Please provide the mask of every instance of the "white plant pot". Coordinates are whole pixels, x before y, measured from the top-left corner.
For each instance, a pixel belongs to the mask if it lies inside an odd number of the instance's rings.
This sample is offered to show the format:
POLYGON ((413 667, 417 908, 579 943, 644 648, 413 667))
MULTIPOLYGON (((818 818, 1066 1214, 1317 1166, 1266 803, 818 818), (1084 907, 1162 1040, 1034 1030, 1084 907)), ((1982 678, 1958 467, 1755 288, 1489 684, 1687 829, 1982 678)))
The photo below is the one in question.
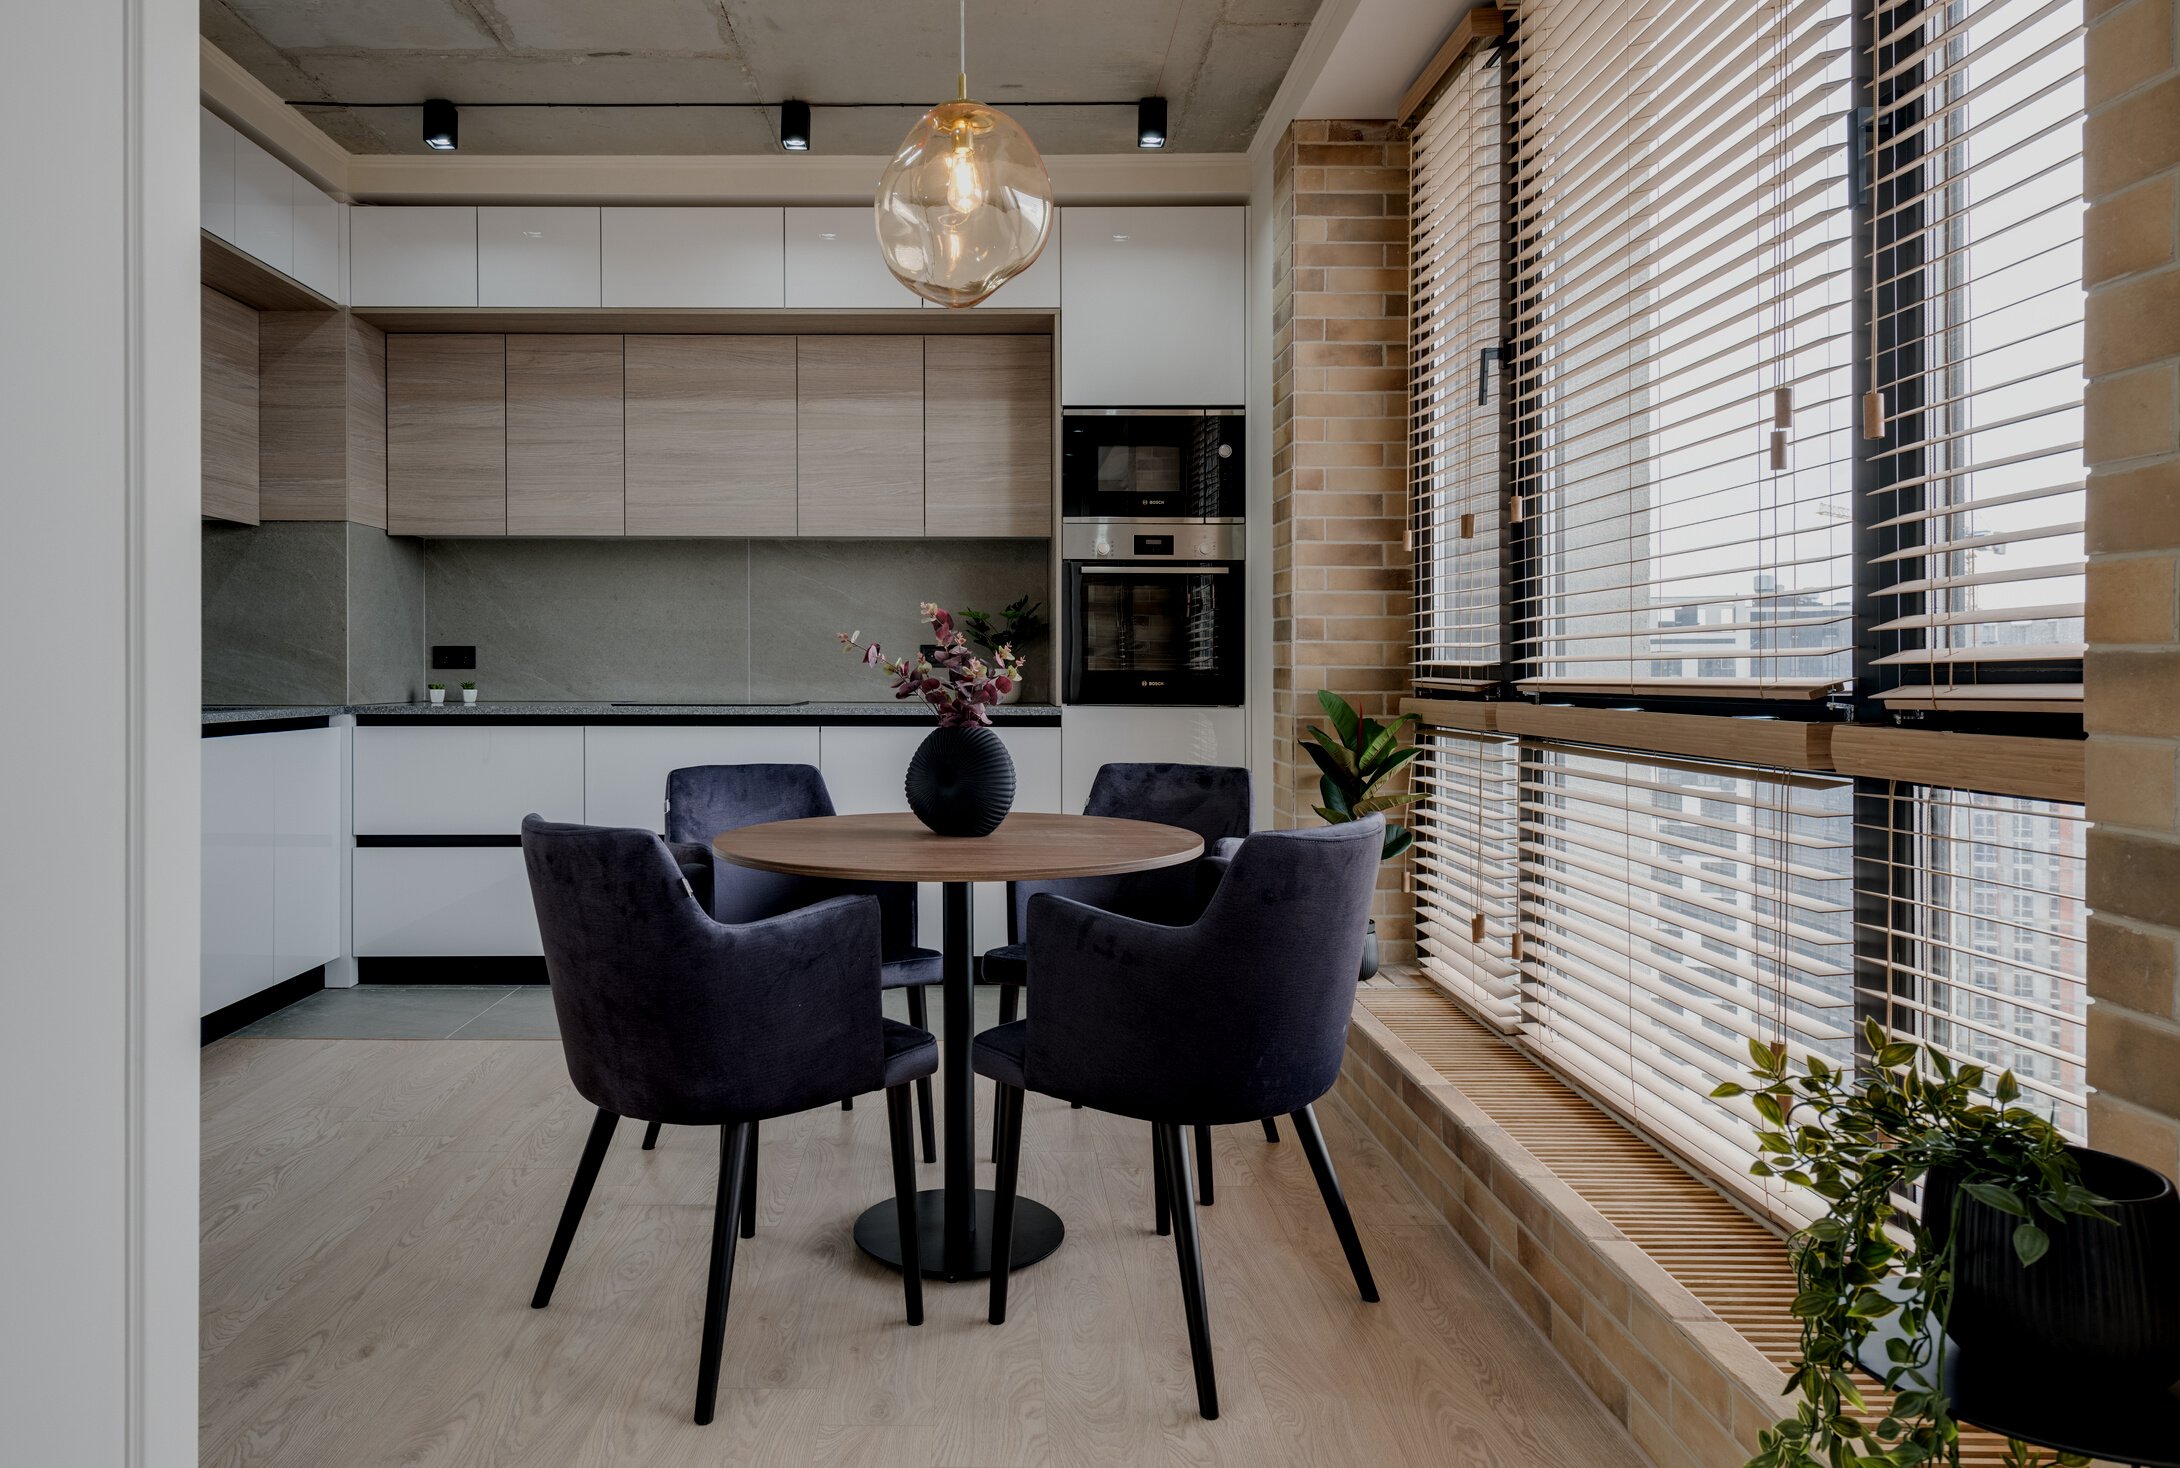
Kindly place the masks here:
POLYGON ((435 706, 445 704, 446 690, 442 688, 427 689, 430 704, 435 706))
POLYGON ((468 706, 474 706, 478 703, 479 690, 472 688, 467 688, 462 690, 463 703, 468 706))

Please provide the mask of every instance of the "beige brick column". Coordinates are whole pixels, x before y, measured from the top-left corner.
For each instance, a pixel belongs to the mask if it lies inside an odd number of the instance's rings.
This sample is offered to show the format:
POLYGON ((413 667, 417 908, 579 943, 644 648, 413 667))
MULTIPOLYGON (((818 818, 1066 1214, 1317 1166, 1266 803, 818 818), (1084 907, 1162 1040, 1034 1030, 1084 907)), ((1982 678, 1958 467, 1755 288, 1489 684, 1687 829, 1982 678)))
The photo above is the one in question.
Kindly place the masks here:
POLYGON ((2176 940, 2180 940, 2180 820, 2176 820, 2176 755, 2180 755, 2180 620, 2176 620, 2176 564, 2180 564, 2180 219, 2180 17, 2175 0, 2088 0, 2085 277, 2089 292, 2085 347, 2089 560, 2085 721, 2088 729, 2088 814, 2096 824, 2089 849, 2089 982, 2095 999, 2088 1028, 2092 1142, 2180 1176, 2180 982, 2176 982, 2176 940))
MULTIPOLYGON (((1406 545, 1407 404, 1408 146, 1403 130, 1388 122, 1300 121, 1283 137, 1275 164, 1273 452, 1274 820, 1282 827, 1315 823, 1316 771, 1296 742, 1304 725, 1321 720, 1315 693, 1329 686, 1370 717, 1389 718, 1412 682, 1411 554, 1406 545)), ((1413 904, 1402 892, 1406 860, 1381 872, 1377 917, 1388 962, 1413 956, 1413 904)))

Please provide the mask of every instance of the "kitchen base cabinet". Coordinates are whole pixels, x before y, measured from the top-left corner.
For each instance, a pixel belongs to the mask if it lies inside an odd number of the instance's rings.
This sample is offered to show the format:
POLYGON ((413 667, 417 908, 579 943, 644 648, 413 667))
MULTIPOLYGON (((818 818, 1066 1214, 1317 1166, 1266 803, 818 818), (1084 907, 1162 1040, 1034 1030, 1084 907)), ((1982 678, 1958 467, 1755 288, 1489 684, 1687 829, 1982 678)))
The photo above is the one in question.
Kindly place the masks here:
POLYGON ((815 727, 633 727, 591 726, 585 730, 585 823, 593 825, 635 827, 662 833, 666 779, 671 770, 702 765, 768 763, 819 765, 821 732, 815 727))
POLYGON ((361 835, 517 836, 523 816, 534 812, 555 821, 584 821, 584 729, 570 726, 469 727, 363 727, 356 730, 354 758, 354 825, 361 835))
POLYGON ((357 957, 537 956, 543 953, 522 852, 518 846, 460 847, 362 846, 353 853, 351 922, 354 948, 357 957))
POLYGON ((219 737, 202 740, 201 1014, 208 1015, 341 957, 342 894, 341 730, 326 728, 219 737))
POLYGON ((1065 714, 1067 738, 1062 781, 1063 810, 1081 812, 1099 768, 1107 762, 1164 762, 1248 766, 1246 713, 1238 707, 1069 706, 1065 714))

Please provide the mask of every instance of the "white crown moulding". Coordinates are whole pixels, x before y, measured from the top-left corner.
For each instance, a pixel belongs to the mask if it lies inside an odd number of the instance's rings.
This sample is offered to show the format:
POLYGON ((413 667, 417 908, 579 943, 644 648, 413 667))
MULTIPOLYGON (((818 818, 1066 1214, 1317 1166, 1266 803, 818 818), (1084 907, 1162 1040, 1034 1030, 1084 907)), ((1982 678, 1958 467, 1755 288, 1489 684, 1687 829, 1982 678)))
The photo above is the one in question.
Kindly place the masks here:
MULTIPOLYGON (((350 154, 219 49, 200 37, 200 96, 207 106, 341 200, 364 203, 853 204, 871 200, 887 158, 812 154, 579 156, 350 154)), ((1141 203, 1246 203, 1251 185, 1245 154, 1163 154, 1131 149, 1126 153, 1045 157, 1059 204, 1141 203)))

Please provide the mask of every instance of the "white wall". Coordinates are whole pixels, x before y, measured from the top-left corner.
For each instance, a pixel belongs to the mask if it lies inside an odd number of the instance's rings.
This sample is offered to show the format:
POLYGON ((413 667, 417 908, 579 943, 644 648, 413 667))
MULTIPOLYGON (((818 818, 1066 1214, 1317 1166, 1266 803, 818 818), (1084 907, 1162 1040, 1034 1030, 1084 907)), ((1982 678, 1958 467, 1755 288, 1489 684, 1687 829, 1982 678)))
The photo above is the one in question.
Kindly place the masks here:
POLYGON ((0 662, 16 695, 0 750, 0 989, 8 1006, 0 1037, 0 1168, 8 1199, 0 1208, 0 1453, 9 1463, 174 1468, 196 1462, 198 495, 196 6, 185 0, 73 0, 7 7, 0 57, 0 166, 11 218, 36 225, 0 231, 0 485, 9 533, 0 537, 0 662))

